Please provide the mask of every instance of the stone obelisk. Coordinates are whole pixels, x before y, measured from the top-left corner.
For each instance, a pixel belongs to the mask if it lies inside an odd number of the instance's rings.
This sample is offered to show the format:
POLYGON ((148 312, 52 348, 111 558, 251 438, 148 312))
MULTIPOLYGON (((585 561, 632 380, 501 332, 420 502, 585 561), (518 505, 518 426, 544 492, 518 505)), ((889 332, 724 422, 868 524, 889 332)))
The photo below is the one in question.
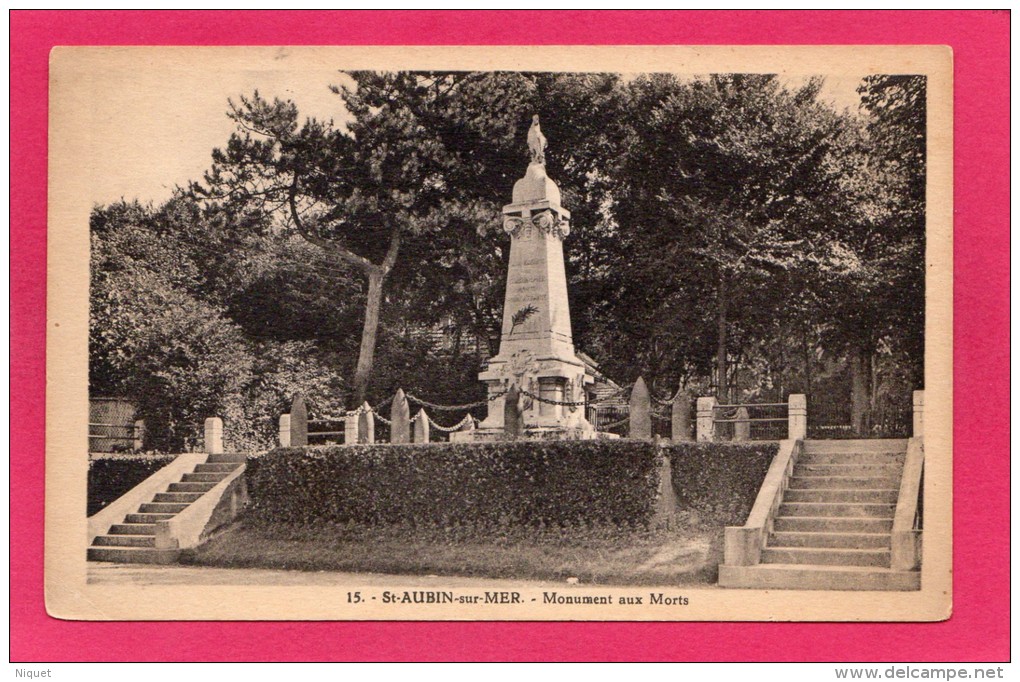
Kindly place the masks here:
POLYGON ((509 264, 499 353, 490 360, 480 379, 487 384, 489 396, 488 416, 474 433, 476 438, 494 437, 503 430, 504 398, 500 397, 516 384, 521 394, 525 437, 572 438, 593 438, 596 433, 585 417, 583 406, 554 404, 584 402, 585 386, 594 380, 586 372, 586 364, 577 357, 573 346, 562 242, 570 233, 570 213, 560 205, 560 190, 546 174, 544 153, 546 141, 535 115, 528 136, 531 161, 523 178, 514 184, 511 203, 503 207, 503 228, 511 237, 509 264))

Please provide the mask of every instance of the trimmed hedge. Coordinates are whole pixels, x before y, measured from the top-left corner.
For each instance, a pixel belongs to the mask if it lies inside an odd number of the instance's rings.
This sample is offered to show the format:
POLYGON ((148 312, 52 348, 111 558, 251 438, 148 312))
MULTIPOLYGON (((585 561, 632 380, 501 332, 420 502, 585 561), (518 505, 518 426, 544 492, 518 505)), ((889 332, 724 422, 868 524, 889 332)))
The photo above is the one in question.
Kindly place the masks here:
POLYGON ((589 441, 528 441, 464 444, 329 446, 279 449, 249 460, 246 474, 250 503, 248 520, 252 523, 310 524, 314 523, 407 524, 429 526, 537 527, 560 524, 633 525, 646 523, 652 516, 657 498, 658 454, 653 443, 627 440, 593 440, 589 441))
POLYGON ((663 450, 671 456, 673 485, 677 494, 680 510, 696 515, 698 523, 710 525, 741 525, 745 522, 770 465, 779 450, 776 442, 737 443, 706 443, 686 442, 665 445, 663 450))
POLYGON ((87 488, 87 515, 91 516, 101 510, 160 469, 166 466, 175 459, 176 455, 150 455, 112 454, 90 455, 87 488))

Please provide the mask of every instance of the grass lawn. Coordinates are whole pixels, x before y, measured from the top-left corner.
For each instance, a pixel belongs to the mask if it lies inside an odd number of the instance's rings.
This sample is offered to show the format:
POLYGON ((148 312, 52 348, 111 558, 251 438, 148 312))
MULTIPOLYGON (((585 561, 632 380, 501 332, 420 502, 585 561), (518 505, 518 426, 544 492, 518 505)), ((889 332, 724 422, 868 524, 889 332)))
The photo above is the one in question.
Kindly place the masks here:
POLYGON ((180 558, 185 563, 208 566, 431 575, 446 575, 539 580, 563 580, 573 577, 586 584, 650 585, 665 584, 715 584, 722 555, 722 529, 689 526, 671 530, 636 530, 577 528, 535 530, 507 529, 494 530, 393 527, 337 526, 296 527, 279 525, 256 526, 240 521, 180 558))

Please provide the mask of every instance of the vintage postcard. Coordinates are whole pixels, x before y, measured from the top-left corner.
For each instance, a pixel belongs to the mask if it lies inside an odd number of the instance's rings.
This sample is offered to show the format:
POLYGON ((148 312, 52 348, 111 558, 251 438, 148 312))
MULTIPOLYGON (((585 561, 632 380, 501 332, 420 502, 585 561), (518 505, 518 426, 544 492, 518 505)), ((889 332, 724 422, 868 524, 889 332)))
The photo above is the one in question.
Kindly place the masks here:
POLYGON ((952 52, 941 46, 739 47, 70 47, 53 49, 50 64, 45 605, 55 618, 88 620, 251 620, 934 621, 952 613, 952 52))

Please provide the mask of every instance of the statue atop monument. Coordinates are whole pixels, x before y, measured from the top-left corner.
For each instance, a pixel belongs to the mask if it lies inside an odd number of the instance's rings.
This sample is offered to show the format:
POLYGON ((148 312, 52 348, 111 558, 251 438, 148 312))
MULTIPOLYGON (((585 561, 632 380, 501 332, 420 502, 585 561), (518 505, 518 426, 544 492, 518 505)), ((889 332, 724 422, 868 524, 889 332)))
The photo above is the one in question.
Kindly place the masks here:
POLYGON ((546 139, 541 130, 539 123, 539 116, 535 114, 527 136, 527 140, 531 157, 531 163, 544 165, 545 161, 544 153, 547 143, 546 139))
POLYGON ((562 207, 559 187, 546 174, 544 153, 546 142, 536 114, 526 137, 531 160, 524 174, 513 186, 511 203, 503 207, 503 228, 511 239, 499 350, 478 377, 488 388, 488 414, 475 431, 451 434, 451 440, 497 440, 506 437, 506 428, 527 438, 554 438, 573 439, 594 438, 598 435, 585 417, 586 387, 595 381, 584 360, 577 355, 573 344, 563 248, 563 241, 570 233, 570 212, 562 207), (507 401, 515 401, 521 399, 519 425, 515 403, 508 412, 507 401))

